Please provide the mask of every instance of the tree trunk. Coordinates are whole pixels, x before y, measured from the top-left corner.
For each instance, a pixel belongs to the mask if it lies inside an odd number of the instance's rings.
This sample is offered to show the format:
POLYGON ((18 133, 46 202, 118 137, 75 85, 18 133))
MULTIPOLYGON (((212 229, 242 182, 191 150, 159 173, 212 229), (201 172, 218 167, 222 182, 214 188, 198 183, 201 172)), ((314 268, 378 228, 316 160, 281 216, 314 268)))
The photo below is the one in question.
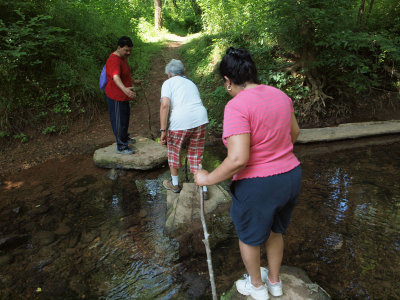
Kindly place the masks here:
POLYGON ((155 29, 159 29, 161 28, 163 24, 162 11, 162 0, 154 0, 155 12, 155 29))
POLYGON ((191 0, 190 2, 191 6, 194 11, 196 15, 201 15, 202 13, 202 11, 196 0, 191 0))
POLYGON ((372 11, 373 3, 374 5, 374 0, 370 0, 368 15, 366 17, 365 26, 368 26, 369 18, 370 15, 372 11))
POLYGON ((365 9, 365 0, 362 0, 360 6, 357 19, 357 24, 358 24, 362 26, 362 20, 365 9))

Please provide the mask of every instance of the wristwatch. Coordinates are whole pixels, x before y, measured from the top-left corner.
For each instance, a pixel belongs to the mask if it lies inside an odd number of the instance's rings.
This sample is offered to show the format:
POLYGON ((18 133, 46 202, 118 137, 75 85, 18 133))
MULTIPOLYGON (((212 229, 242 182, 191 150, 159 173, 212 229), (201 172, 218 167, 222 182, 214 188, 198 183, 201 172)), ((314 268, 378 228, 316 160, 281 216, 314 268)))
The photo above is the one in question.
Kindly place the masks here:
POLYGON ((160 129, 160 132, 166 132, 168 130, 164 129, 160 129))

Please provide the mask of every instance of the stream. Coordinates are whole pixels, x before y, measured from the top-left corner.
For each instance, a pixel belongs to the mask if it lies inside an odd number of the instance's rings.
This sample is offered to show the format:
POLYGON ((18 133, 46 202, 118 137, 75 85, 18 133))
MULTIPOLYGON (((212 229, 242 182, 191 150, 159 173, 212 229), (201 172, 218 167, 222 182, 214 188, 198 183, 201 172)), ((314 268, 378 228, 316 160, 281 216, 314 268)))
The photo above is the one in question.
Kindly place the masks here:
MULTIPOLYGON (((178 254, 178 243, 163 234, 166 209, 166 193, 161 182, 170 176, 167 166, 151 171, 123 171, 117 180, 107 178, 109 170, 97 168, 92 161, 91 155, 74 155, 62 159, 49 161, 0 180, 0 299, 212 299, 205 255, 181 259, 178 254)), ((400 141, 384 145, 359 145, 352 140, 353 148, 344 150, 335 147, 338 143, 325 144, 324 151, 316 151, 322 145, 296 146, 295 151, 302 163, 303 173, 302 192, 288 231, 285 235, 285 251, 283 264, 303 268, 312 280, 320 285, 335 299, 400 299, 400 141)), ((232 230, 229 239, 212 251, 214 269, 218 295, 230 289, 235 281, 245 272, 240 256, 236 235, 232 230)), ((226 154, 223 146, 206 147, 203 168, 210 170, 218 166, 226 154)), ((228 189, 229 181, 221 185, 228 189)), ((185 177, 181 171, 181 180, 185 177)))

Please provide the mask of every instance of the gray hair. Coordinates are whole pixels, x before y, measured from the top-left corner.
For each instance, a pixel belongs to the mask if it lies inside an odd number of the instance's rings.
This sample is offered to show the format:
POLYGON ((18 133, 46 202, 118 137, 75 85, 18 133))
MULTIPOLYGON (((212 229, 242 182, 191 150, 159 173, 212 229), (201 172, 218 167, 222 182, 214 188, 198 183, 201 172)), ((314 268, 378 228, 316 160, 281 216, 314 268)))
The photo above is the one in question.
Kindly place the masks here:
POLYGON ((171 73, 173 76, 178 75, 184 75, 184 66, 182 62, 179 60, 173 59, 166 65, 165 72, 166 74, 171 73))

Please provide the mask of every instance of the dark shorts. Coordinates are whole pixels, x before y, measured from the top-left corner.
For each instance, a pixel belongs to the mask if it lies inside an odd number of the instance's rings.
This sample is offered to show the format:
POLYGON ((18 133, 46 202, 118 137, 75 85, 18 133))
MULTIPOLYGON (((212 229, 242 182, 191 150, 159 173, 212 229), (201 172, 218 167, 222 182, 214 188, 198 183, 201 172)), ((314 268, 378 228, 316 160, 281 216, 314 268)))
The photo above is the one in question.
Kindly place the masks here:
POLYGON ((243 243, 254 246, 261 246, 268 240, 271 230, 275 233, 284 233, 288 227, 293 210, 297 202, 301 184, 301 167, 299 166, 290 171, 282 174, 265 177, 250 178, 234 181, 231 186, 232 204, 230 212, 234 224, 239 238, 243 243))

